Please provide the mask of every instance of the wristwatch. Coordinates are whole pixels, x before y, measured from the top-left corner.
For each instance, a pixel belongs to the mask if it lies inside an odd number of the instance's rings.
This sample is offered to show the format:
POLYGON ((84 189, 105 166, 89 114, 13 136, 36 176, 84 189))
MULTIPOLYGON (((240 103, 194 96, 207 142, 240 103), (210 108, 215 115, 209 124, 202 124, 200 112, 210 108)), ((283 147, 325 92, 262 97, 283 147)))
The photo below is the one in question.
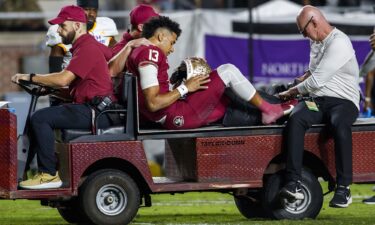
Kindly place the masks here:
POLYGON ((30 73, 29 81, 32 82, 33 82, 32 79, 36 74, 34 73, 30 73))

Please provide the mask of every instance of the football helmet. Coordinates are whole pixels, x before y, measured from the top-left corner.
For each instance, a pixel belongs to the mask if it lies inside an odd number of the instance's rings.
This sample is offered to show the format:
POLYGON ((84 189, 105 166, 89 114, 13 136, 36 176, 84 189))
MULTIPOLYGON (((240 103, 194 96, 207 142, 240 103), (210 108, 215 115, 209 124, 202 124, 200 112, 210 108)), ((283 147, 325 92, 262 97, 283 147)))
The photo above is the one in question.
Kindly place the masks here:
POLYGON ((180 83, 181 81, 190 79, 192 77, 199 75, 208 74, 212 71, 210 66, 207 63, 205 59, 197 57, 191 57, 183 60, 180 65, 173 73, 169 81, 173 84, 180 83))

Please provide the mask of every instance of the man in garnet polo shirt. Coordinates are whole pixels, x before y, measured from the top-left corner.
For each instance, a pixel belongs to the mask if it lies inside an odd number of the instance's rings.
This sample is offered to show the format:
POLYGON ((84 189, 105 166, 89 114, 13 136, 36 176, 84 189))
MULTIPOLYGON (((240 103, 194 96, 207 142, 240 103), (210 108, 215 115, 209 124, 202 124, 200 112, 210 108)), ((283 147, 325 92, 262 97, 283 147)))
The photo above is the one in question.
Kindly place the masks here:
MULTIPOLYGON (((18 83, 19 80, 27 80, 47 86, 58 88, 69 86, 69 91, 68 95, 73 99, 73 103, 45 108, 37 111, 31 116, 31 136, 30 151, 37 153, 38 161, 38 174, 31 179, 20 182, 19 186, 26 189, 36 189, 59 188, 62 184, 56 168, 56 161, 54 145, 54 129, 63 129, 67 128, 78 129, 91 129, 91 124, 92 116, 91 107, 85 103, 90 103, 94 97, 109 97, 112 101, 116 101, 113 95, 112 85, 107 65, 107 61, 111 57, 112 53, 109 49, 95 40, 92 36, 87 33, 85 12, 81 7, 71 5, 62 8, 60 12, 56 18, 49 21, 50 24, 59 24, 58 32, 62 38, 64 44, 73 44, 71 51, 73 56, 69 66, 62 71, 57 73, 43 74, 17 74, 12 77, 12 81, 18 83)), ((105 127, 111 125, 111 121, 107 116, 99 121, 99 127, 105 127)))

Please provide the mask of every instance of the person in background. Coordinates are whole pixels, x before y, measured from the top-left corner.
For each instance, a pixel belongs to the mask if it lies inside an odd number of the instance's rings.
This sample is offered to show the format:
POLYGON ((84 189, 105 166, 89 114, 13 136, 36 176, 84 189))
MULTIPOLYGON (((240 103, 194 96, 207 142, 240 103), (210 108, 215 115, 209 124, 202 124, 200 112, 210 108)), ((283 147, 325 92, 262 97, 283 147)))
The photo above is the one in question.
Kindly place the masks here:
POLYGON ((280 98, 285 99, 293 98, 297 95, 310 94, 310 100, 300 102, 293 110, 287 122, 284 135, 287 153, 286 170, 286 183, 280 192, 280 196, 293 200, 305 199, 301 189, 301 175, 303 163, 304 139, 306 131, 314 124, 326 123, 333 136, 335 147, 336 181, 336 187, 334 196, 328 205, 332 207, 348 207, 352 200, 349 186, 352 182, 352 133, 351 128, 359 113, 360 90, 358 85, 359 71, 354 49, 348 36, 336 28, 331 26, 321 12, 314 6, 304 6, 297 16, 296 22, 301 34, 310 39, 310 58, 309 69, 306 73, 302 82, 284 92, 279 93, 280 98))
POLYGON ((371 49, 360 68, 360 75, 361 77, 365 77, 365 97, 364 110, 366 111, 370 110, 370 111, 374 112, 375 100, 375 90, 374 86, 375 66, 375 56, 374 52, 375 48, 375 32, 370 36, 369 40, 371 49))
MULTIPOLYGON (((364 110, 367 111, 371 111, 373 116, 374 112, 375 113, 374 109, 375 103, 375 90, 374 86, 375 68, 375 32, 370 36, 369 40, 371 49, 364 62, 361 66, 360 75, 366 77, 365 90, 365 99, 364 110)), ((371 197, 363 200, 363 203, 368 204, 375 204, 375 195, 371 197)), ((375 190, 375 187, 372 189, 375 190)))
MULTIPOLYGON (((109 47, 113 47, 116 43, 114 36, 118 34, 117 30, 116 25, 113 20, 107 17, 97 17, 99 6, 98 0, 77 0, 77 5, 84 9, 87 19, 87 27, 88 33, 92 35, 97 41, 109 47)), ((63 69, 66 68, 70 61, 72 56, 70 50, 72 46, 69 44, 64 44, 60 36, 57 31, 58 29, 58 25, 51 25, 46 35, 46 45, 51 48, 49 59, 49 72, 59 72, 63 69)))
MULTIPOLYGON (((17 83, 21 80, 26 80, 47 86, 56 88, 68 86, 73 103, 54 106, 44 108, 37 111, 31 116, 30 123, 30 151, 36 152, 38 161, 38 173, 32 178, 19 183, 20 187, 26 189, 40 189, 57 188, 61 187, 62 183, 57 170, 57 160, 55 154, 55 143, 54 130, 70 128, 73 129, 92 129, 92 117, 98 112, 105 109, 98 106, 104 105, 111 105, 110 102, 116 102, 108 69, 107 62, 112 55, 111 49, 96 41, 94 37, 87 33, 87 19, 84 10, 80 7, 72 5, 63 7, 57 17, 49 21, 50 24, 58 24, 57 32, 61 37, 64 44, 72 44, 71 52, 73 56, 68 66, 61 71, 47 74, 16 74, 12 77, 12 81, 17 83)), ((107 127, 113 124, 109 116, 105 115, 99 119, 99 127, 107 127)))
POLYGON ((143 29, 143 24, 145 23, 153 17, 158 17, 159 15, 151 6, 143 4, 141 4, 132 9, 129 15, 130 17, 131 29, 126 32, 124 32, 121 40, 112 48, 113 54, 114 56, 120 52, 126 45, 129 41, 136 39, 141 38, 141 34, 143 29))
MULTIPOLYGON (((375 195, 373 196, 363 200, 363 203, 366 204, 371 205, 375 204, 375 195)), ((373 191, 375 191, 375 185, 373 188, 373 191)))

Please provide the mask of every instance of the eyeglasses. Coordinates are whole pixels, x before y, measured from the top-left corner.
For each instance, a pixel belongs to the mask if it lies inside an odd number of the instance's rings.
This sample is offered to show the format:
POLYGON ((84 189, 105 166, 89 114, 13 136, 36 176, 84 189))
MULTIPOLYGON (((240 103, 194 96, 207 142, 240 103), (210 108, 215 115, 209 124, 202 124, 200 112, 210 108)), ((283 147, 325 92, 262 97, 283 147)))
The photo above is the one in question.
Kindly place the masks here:
POLYGON ((308 26, 311 22, 313 18, 313 16, 311 16, 311 17, 303 28, 300 32, 305 38, 306 36, 306 30, 308 26))

